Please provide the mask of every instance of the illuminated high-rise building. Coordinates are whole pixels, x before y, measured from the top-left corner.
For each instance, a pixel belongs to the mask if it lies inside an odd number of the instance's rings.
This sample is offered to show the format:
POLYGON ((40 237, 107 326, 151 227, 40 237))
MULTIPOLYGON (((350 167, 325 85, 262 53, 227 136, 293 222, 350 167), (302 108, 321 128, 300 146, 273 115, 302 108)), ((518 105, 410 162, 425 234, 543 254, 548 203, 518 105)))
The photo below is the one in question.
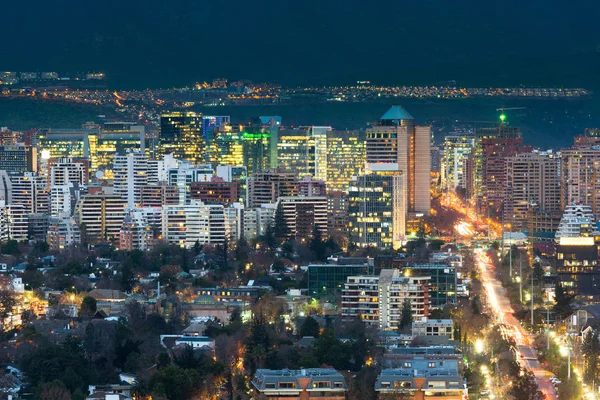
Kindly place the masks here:
POLYGON ((118 121, 114 122, 105 122, 95 145, 96 152, 90 156, 94 159, 95 169, 103 171, 103 179, 113 179, 113 170, 114 158, 116 154, 125 154, 129 152, 137 152, 146 153, 147 149, 145 127, 133 122, 127 122, 118 121))
POLYGON ((600 292, 598 288, 600 281, 600 269, 598 264, 599 244, 598 238, 600 234, 597 229, 595 216, 590 206, 583 204, 570 204, 565 209, 556 234, 556 270, 560 284, 568 294, 575 295, 580 302, 597 304, 600 299, 600 292))
POLYGON ((277 205, 282 212, 284 220, 288 229, 288 237, 300 242, 307 243, 313 236, 314 231, 318 230, 322 237, 326 237, 328 232, 327 198, 324 196, 314 196, 310 197, 304 196, 295 196, 289 197, 285 196, 279 198, 277 205))
POLYGON ((507 158, 506 174, 507 178, 506 186, 507 194, 504 204, 504 221, 510 223, 515 231, 521 231, 525 230, 531 232, 535 229, 533 220, 534 214, 545 213, 556 213, 561 211, 560 204, 559 158, 551 152, 541 152, 523 153, 507 158))
POLYGON ((278 158, 277 160, 279 131, 282 125, 282 118, 279 116, 260 116, 259 118, 262 125, 262 131, 269 134, 269 168, 278 168, 278 158))
POLYGON ((204 162, 205 150, 205 143, 202 130, 202 115, 194 112, 185 111, 187 112, 178 111, 163 114, 161 115, 160 124, 160 154, 174 154, 176 158, 187 161, 195 165, 204 162))
POLYGON ((258 131, 260 132, 242 132, 240 137, 241 139, 243 154, 243 164, 247 167, 249 175, 261 172, 266 170, 269 168, 270 162, 269 143, 270 137, 269 133, 265 133, 258 131))
POLYGON ((278 167, 283 170, 295 173, 300 177, 309 175, 316 179, 325 181, 327 179, 328 163, 328 144, 327 137, 332 128, 327 126, 308 126, 295 129, 283 130, 279 132, 278 145, 278 167))
POLYGON ((592 212, 598 216, 600 213, 600 148, 579 146, 561 150, 561 205, 563 208, 572 203, 576 203, 588 205, 592 208, 592 212))
POLYGON ((396 249, 400 247, 406 235, 406 199, 405 176, 399 171, 385 171, 358 176, 351 183, 348 198, 349 203, 348 208, 350 241, 360 247, 374 246, 380 248, 396 249))
POLYGON ((129 208, 141 205, 141 195, 142 189, 148 185, 148 158, 144 153, 138 152, 130 152, 125 154, 119 154, 115 155, 113 168, 114 174, 114 188, 115 194, 120 195, 122 199, 126 201, 129 208))
POLYGON ((441 188, 445 191, 454 191, 457 187, 464 188, 463 173, 463 166, 464 160, 468 157, 472 150, 474 145, 474 137, 467 135, 451 135, 444 138, 443 147, 443 153, 440 166, 441 188))
POLYGON ((279 197, 290 196, 297 196, 299 192, 297 177, 295 174, 274 169, 258 173, 248 177, 247 182, 247 208, 251 209, 259 207, 263 204, 275 203, 279 197))
POLYGON ((367 169, 374 170, 401 171, 405 182, 407 212, 429 215, 431 202, 430 193, 430 181, 431 159, 430 143, 431 139, 431 128, 427 126, 417 126, 413 117, 401 106, 392 106, 381 118, 379 124, 366 130, 366 157, 367 169))
POLYGON ((76 205, 74 214, 78 224, 82 229, 82 237, 89 241, 109 241, 118 242, 125 213, 126 202, 118 194, 111 193, 107 188, 105 192, 92 193, 82 196, 76 205))
POLYGON ((49 186, 65 185, 71 183, 76 183, 82 185, 87 185, 89 180, 89 161, 85 159, 62 158, 57 160, 53 159, 49 160, 48 163, 49 172, 48 177, 49 186))
POLYGON ((28 171, 35 172, 38 170, 38 162, 37 148, 31 146, 27 146, 16 144, 11 145, 0 145, 0 170, 5 170, 11 173, 23 173, 28 171))
POLYGON ((214 136, 214 141, 211 147, 214 149, 213 154, 209 158, 209 162, 220 165, 229 166, 243 165, 244 161, 244 147, 242 141, 243 132, 234 129, 230 126, 224 126, 215 131, 214 136))
POLYGON ((42 130, 39 141, 39 146, 41 157, 45 159, 74 158, 89 158, 91 163, 90 167, 94 168, 93 157, 96 153, 96 149, 97 141, 100 135, 100 126, 89 123, 83 125, 82 129, 52 129, 42 130))
POLYGON ((348 188, 352 178, 361 175, 364 171, 366 156, 365 131, 331 131, 328 133, 327 144, 328 159, 327 168, 327 177, 326 181, 328 190, 335 191, 348 192, 348 188))

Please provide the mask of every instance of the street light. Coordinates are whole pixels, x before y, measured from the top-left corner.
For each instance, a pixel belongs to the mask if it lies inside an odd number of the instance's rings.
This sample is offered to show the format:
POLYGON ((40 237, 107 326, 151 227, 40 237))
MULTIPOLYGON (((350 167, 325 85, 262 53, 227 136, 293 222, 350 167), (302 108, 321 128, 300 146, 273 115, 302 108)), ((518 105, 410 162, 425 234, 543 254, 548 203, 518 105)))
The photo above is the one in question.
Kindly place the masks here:
POLYGON ((484 343, 481 339, 477 339, 475 343, 475 352, 479 354, 483 353, 484 349, 484 343))

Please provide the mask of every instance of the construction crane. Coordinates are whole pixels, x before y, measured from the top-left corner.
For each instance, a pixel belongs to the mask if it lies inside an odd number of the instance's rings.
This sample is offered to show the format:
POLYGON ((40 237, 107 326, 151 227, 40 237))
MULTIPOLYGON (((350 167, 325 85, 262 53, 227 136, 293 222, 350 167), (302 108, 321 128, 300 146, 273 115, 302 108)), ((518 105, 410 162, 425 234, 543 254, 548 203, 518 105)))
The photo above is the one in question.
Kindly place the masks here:
POLYGON ((502 123, 504 122, 506 118, 505 111, 508 110, 519 110, 526 109, 526 107, 512 107, 508 108, 502 107, 501 108, 497 108, 496 111, 500 111, 501 112, 500 119, 502 123))

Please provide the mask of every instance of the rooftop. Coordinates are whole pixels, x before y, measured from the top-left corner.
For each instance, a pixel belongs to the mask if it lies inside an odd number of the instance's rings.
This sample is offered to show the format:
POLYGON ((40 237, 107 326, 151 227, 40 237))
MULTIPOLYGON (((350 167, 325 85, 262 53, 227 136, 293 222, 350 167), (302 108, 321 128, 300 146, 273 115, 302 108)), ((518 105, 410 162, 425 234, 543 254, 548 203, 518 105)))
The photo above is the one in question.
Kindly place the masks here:
POLYGON ((381 118, 381 120, 401 120, 414 119, 402 106, 396 105, 390 108, 381 118))

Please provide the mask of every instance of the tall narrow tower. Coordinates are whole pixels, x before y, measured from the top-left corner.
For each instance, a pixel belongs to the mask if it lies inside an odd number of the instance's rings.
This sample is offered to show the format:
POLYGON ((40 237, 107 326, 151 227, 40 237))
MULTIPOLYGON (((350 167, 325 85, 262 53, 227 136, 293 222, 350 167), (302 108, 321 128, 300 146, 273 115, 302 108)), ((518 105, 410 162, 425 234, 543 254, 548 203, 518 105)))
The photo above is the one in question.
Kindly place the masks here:
POLYGON ((366 155, 367 169, 373 171, 386 171, 399 170, 405 175, 407 211, 421 213, 428 215, 430 210, 430 186, 431 154, 430 150, 431 128, 427 126, 417 126, 413 117, 402 106, 392 106, 381 118, 378 125, 367 129, 366 148, 366 155))

